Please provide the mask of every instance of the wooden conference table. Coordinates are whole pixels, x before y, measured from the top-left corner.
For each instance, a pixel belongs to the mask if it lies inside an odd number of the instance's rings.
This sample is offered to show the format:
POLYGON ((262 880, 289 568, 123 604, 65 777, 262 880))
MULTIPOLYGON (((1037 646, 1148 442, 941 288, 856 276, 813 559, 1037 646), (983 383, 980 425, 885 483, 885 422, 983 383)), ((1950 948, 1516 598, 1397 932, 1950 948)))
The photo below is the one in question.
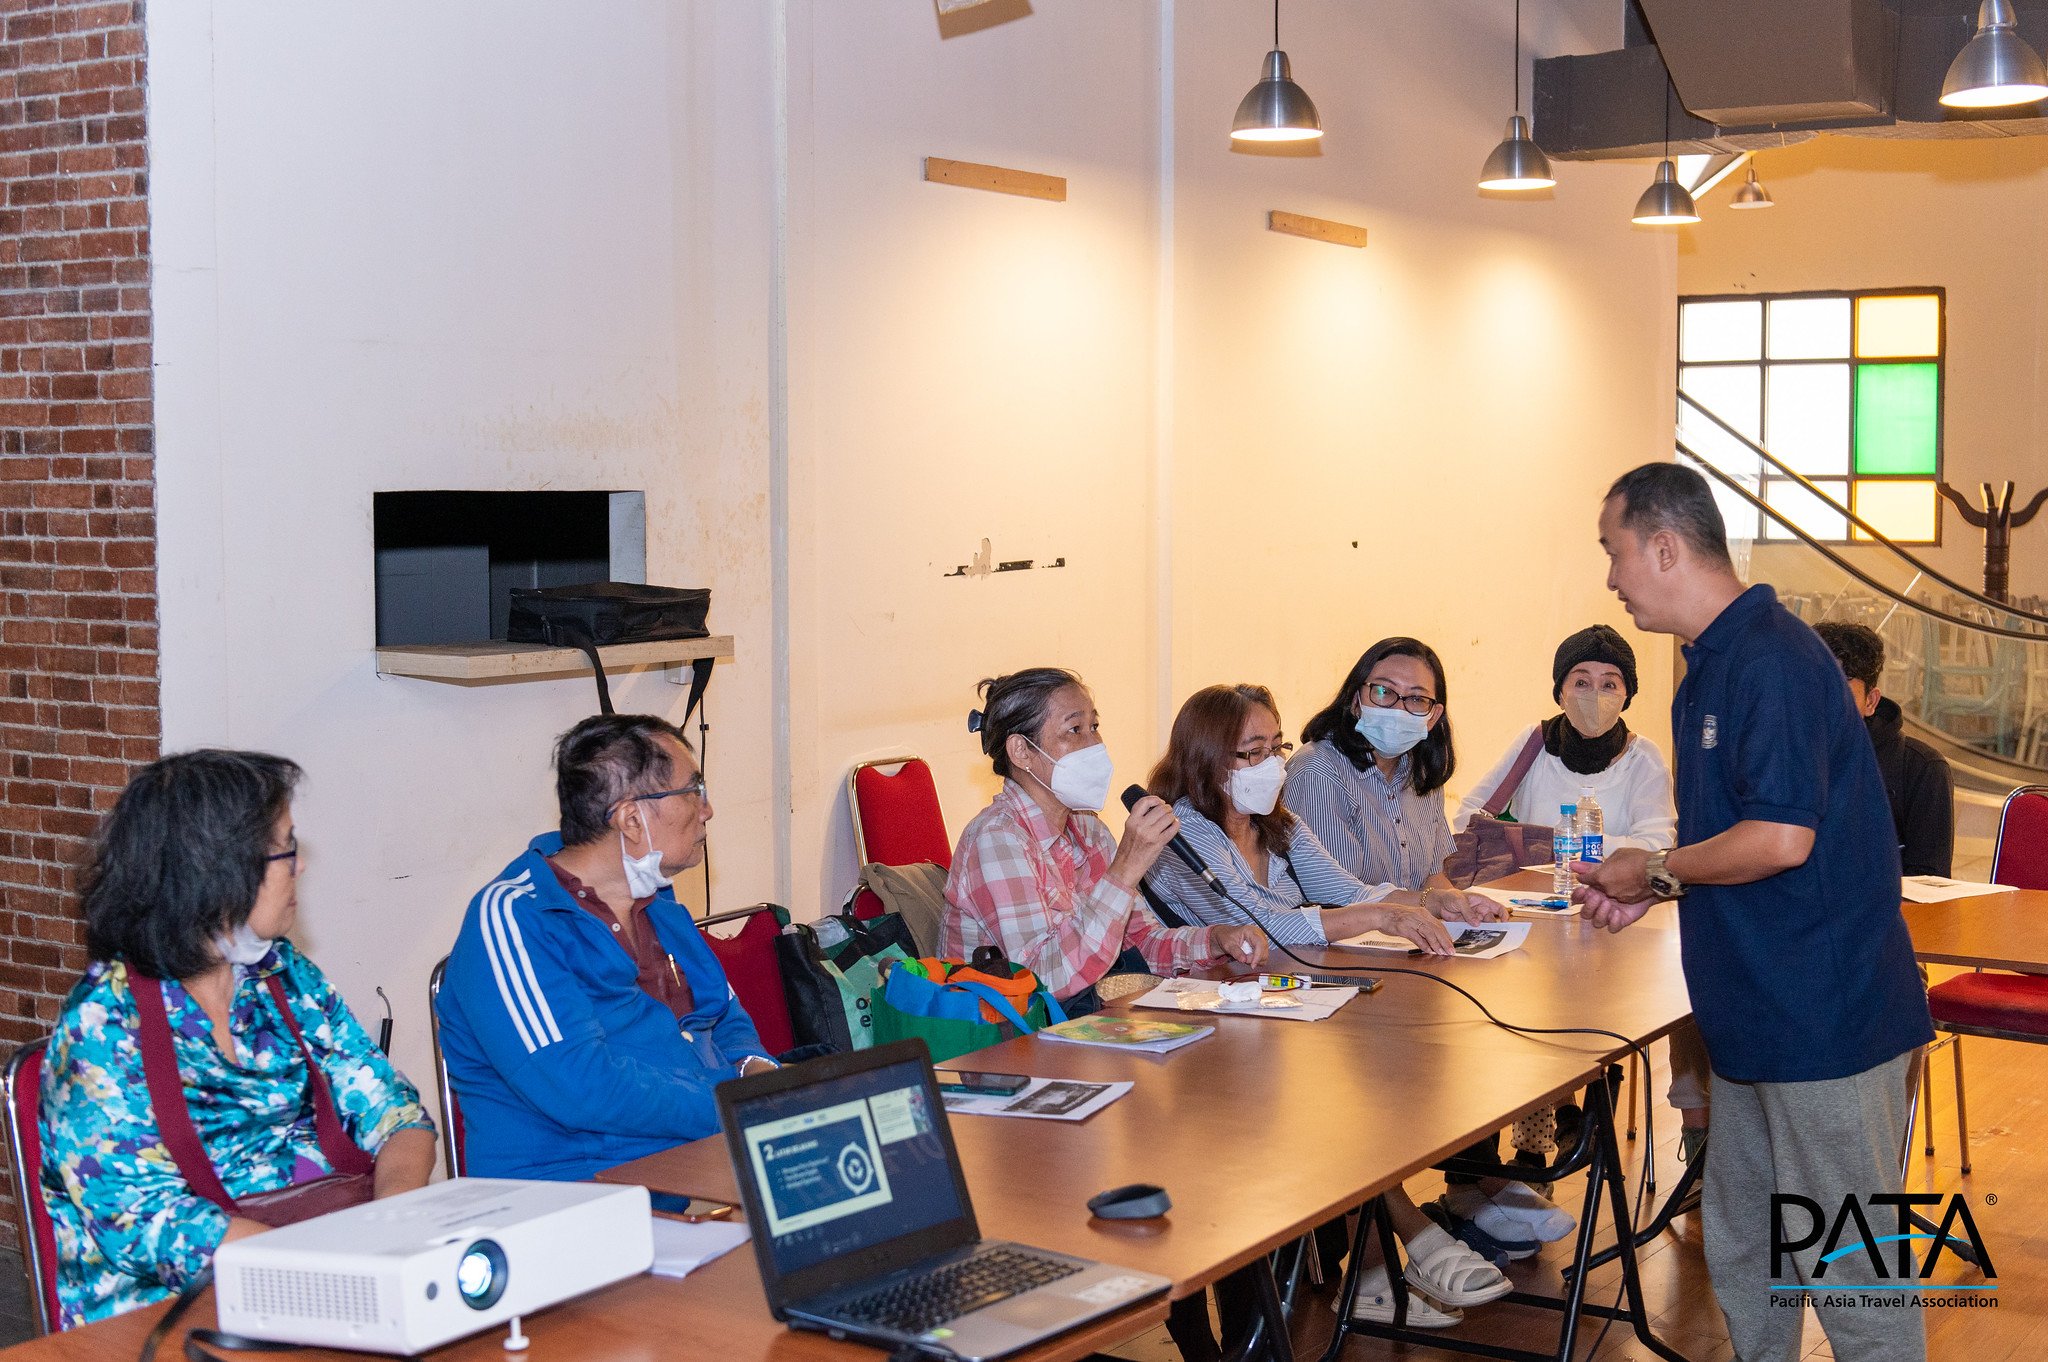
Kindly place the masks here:
POLYGON ((1929 904, 1904 903, 1902 907, 1913 941, 1916 957, 1924 962, 2048 975, 2048 890, 2013 890, 1929 904))
MULTIPOLYGON (((1629 1046, 1605 1036, 1528 1037, 1493 1028, 1466 999, 1423 979, 1386 974, 1383 986, 1319 1023, 1208 1016, 1216 1035, 1162 1058, 1021 1038, 976 1054, 975 1067, 1059 1077, 1136 1080, 1131 1093, 1084 1123, 956 1117, 953 1126, 984 1234, 1152 1271, 1172 1279, 1174 1299, 1195 1292, 1524 1115, 1584 1087, 1629 1046), (1084 1202, 1097 1191, 1138 1180, 1165 1185, 1175 1206, 1161 1221, 1111 1222, 1091 1218, 1084 1202)), ((1575 920, 1535 921, 1525 948, 1495 961, 1423 960, 1379 953, 1301 952, 1333 965, 1414 968, 1456 980, 1518 1026, 1596 1026, 1642 1042, 1664 1034, 1690 1014, 1679 966, 1674 911, 1666 904, 1629 931, 1608 935, 1575 920)), ((787 1330, 769 1316, 750 1249, 744 1245, 680 1281, 642 1275, 531 1317, 529 1358, 627 1361, 717 1356, 723 1362, 876 1362, 880 1351, 787 1330)), ((723 1140, 713 1137, 642 1159, 603 1176, 665 1191, 736 1200, 723 1140)), ((133 1357, 162 1305, 6 1350, 20 1361, 133 1357)), ((1052 1341, 1020 1362, 1066 1362, 1163 1321, 1166 1301, 1154 1300, 1052 1341)), ((495 1329, 434 1353, 453 1362, 505 1358, 495 1329)), ((212 1325, 211 1295, 196 1303, 185 1324, 212 1325)), ((362 1357, 308 1349, 305 1359, 362 1357)), ((179 1357, 175 1333, 159 1355, 179 1357)))

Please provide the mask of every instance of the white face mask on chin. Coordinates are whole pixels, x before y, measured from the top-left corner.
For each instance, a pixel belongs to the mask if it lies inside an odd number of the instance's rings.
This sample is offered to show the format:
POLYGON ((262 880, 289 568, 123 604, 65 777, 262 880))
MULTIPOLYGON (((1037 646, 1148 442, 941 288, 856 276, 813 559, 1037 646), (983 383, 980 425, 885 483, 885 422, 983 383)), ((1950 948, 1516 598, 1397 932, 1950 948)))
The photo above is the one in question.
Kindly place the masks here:
POLYGON ((262 963, 272 950, 273 940, 257 934, 246 920, 215 940, 216 947, 224 960, 237 966, 253 967, 262 963))
MULTIPOLYGON (((622 865, 631 895, 635 900, 654 896, 669 880, 662 867, 662 855, 658 848, 652 848, 642 856, 634 857, 627 853, 624 835, 621 829, 620 836, 622 865)), ((651 831, 646 810, 641 808, 643 833, 651 838, 651 831)))

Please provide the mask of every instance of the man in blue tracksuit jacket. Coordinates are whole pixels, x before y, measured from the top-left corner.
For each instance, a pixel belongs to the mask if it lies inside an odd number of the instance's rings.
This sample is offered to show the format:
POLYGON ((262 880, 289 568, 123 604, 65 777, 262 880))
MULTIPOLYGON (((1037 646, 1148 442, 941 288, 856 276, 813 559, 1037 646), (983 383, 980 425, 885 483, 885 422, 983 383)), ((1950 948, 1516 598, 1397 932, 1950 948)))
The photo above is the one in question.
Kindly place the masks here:
POLYGON ((540 836, 471 900, 447 966, 437 1005, 444 1061, 461 1106, 463 1150, 469 1175, 588 1180, 598 1171, 718 1131, 712 1088, 725 1079, 773 1065, 714 956, 667 880, 700 860, 711 807, 696 763, 680 730, 652 715, 593 716, 562 736, 554 753, 563 830, 540 836))

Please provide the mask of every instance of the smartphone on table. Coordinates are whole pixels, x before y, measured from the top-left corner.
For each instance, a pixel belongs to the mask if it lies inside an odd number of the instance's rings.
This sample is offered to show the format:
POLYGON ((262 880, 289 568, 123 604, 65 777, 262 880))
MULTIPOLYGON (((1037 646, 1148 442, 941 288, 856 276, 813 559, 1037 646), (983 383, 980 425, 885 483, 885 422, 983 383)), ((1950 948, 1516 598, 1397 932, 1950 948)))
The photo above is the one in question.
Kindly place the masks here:
POLYGON ((933 1072, 941 1092, 955 1092, 971 1094, 1007 1096, 1020 1092, 1030 1083, 1028 1076, 1001 1073, 974 1071, 957 1071, 940 1069, 933 1072))
POLYGON ((650 1190, 650 1206, 653 1211, 674 1216, 690 1223, 732 1219, 739 1217, 739 1209, 735 1204, 709 1199, 654 1191, 650 1190))

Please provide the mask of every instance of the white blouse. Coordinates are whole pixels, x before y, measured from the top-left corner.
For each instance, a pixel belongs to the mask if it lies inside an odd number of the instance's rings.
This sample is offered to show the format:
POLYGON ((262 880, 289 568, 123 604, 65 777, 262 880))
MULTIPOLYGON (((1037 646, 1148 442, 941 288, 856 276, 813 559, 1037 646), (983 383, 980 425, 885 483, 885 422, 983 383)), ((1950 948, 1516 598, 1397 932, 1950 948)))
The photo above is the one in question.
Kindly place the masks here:
MULTIPOLYGON (((1589 775, 1568 770, 1561 759, 1541 749, 1506 810, 1520 823, 1555 828, 1564 802, 1578 803, 1582 792, 1590 787, 1602 808, 1605 846, 1659 850, 1674 847, 1676 818, 1671 778, 1659 749, 1639 735, 1631 734, 1622 755, 1601 772, 1589 775)), ((1461 800, 1452 822, 1460 831, 1487 803, 1538 726, 1533 725, 1517 736, 1497 763, 1461 800)))

